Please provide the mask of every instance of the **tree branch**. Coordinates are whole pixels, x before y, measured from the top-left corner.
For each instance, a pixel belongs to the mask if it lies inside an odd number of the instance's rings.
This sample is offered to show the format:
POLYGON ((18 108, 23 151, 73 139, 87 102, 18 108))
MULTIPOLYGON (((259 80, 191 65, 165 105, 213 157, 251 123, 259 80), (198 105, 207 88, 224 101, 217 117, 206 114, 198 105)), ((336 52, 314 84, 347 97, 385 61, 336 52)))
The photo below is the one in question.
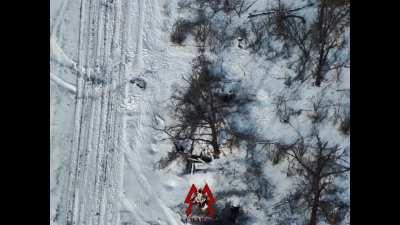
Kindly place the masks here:
POLYGON ((342 170, 336 171, 335 171, 327 173, 322 174, 321 177, 327 177, 332 175, 344 173, 350 171, 350 167, 348 167, 342 170))
MULTIPOLYGON (((263 12, 262 12, 254 14, 249 14, 248 18, 256 17, 257 16, 266 15, 278 12, 278 10, 271 10, 273 11, 263 12)), ((289 10, 286 12, 289 13, 299 11, 305 8, 310 7, 314 5, 314 3, 310 3, 310 4, 304 6, 289 10)))

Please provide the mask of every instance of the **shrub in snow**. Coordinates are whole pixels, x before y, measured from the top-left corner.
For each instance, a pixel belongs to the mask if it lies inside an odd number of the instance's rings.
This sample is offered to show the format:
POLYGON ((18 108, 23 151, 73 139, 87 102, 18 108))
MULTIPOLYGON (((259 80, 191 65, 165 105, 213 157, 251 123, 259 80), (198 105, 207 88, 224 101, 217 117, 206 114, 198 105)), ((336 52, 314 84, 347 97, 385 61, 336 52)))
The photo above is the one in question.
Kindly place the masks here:
POLYGON ((174 23, 173 28, 170 37, 171 42, 176 43, 174 44, 182 45, 183 43, 186 39, 188 35, 191 31, 193 28, 193 23, 190 21, 183 19, 179 19, 174 23))
POLYGON ((197 19, 195 28, 193 30, 193 34, 195 38, 195 40, 199 46, 201 51, 204 51, 207 44, 212 45, 216 42, 215 38, 216 40, 217 31, 213 24, 211 22, 204 14, 200 14, 200 15, 197 19))
POLYGON ((346 115, 341 121, 339 127, 339 129, 343 134, 348 135, 350 134, 350 115, 346 115))
POLYGON ((290 123, 290 120, 292 116, 298 116, 301 114, 302 110, 296 110, 289 105, 291 104, 288 104, 289 100, 287 96, 283 95, 279 95, 274 99, 273 104, 274 105, 276 114, 279 119, 281 123, 290 123))
MULTIPOLYGON (((334 124, 339 124, 339 126, 338 128, 341 133, 345 135, 349 135, 350 133, 350 113, 349 104, 345 102, 346 103, 339 102, 335 108, 334 113, 332 117, 334 124)), ((348 98, 349 98, 349 96, 345 97, 348 98)))
POLYGON ((331 7, 339 7, 344 6, 350 3, 350 0, 324 0, 328 6, 329 5, 331 7))

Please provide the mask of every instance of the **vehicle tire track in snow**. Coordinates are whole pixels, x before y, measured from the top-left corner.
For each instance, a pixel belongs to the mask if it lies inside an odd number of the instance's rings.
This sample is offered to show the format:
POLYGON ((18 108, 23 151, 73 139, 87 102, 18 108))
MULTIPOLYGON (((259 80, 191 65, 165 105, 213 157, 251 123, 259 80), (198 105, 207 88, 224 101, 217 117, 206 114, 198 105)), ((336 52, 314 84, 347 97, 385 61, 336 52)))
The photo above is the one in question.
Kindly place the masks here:
POLYGON ((87 76, 77 76, 77 91, 74 136, 70 154, 70 163, 68 181, 63 194, 59 223, 69 225, 87 224, 100 225, 112 225, 119 224, 118 196, 120 189, 119 178, 119 172, 118 163, 121 157, 120 143, 121 117, 118 107, 121 103, 124 96, 122 92, 112 90, 110 83, 120 81, 125 77, 123 67, 112 73, 110 65, 114 65, 114 61, 120 62, 124 54, 123 49, 116 49, 117 46, 123 46, 121 42, 119 45, 111 44, 121 41, 120 37, 124 35, 120 27, 119 21, 123 20, 121 13, 121 1, 110 1, 88 0, 81 3, 79 39, 79 52, 78 67, 82 72, 85 67, 87 76), (92 97, 99 88, 101 90, 98 98, 92 97), (97 83, 87 79, 87 77, 93 78, 102 82, 97 83), (117 57, 112 58, 112 54, 117 57))
MULTIPOLYGON (((131 75, 140 76, 144 74, 144 56, 152 61, 157 58, 157 52, 152 52, 155 39, 147 39, 145 47, 142 42, 154 32, 154 24, 151 20, 157 10, 157 2, 138 0, 134 2, 123 0, 81 0, 79 19, 79 40, 77 69, 76 95, 74 130, 72 144, 69 153, 69 164, 66 181, 62 187, 63 191, 59 208, 57 223, 61 225, 120 225, 121 204, 129 205, 123 198, 122 186, 124 179, 124 151, 127 159, 131 158, 130 152, 137 158, 137 162, 149 163, 149 159, 141 159, 142 153, 148 149, 139 147, 133 143, 133 148, 128 144, 126 130, 128 119, 121 111, 121 107, 125 101, 125 97, 130 94, 126 86, 131 75), (135 60, 132 65, 129 61, 129 45, 136 43, 135 60), (132 7, 136 7, 138 14, 131 14, 132 7), (142 54, 146 49, 146 55, 142 54), (135 31, 135 35, 130 32, 135 31)), ((147 200, 154 196, 153 208, 148 209, 160 213, 158 218, 146 218, 144 214, 149 213, 135 203, 128 207, 139 223, 146 224, 148 220, 165 221, 171 225, 182 224, 161 200, 146 177, 149 173, 136 165, 133 169, 135 174, 126 174, 133 177, 136 193, 146 193, 147 200)), ((139 112, 134 118, 130 118, 135 122, 135 143, 143 142, 150 146, 152 133, 147 129, 148 124, 154 111, 150 92, 148 95, 141 98, 142 102, 138 108, 139 112)))
POLYGON ((62 1, 58 11, 57 10, 56 18, 54 20, 53 24, 51 25, 50 32, 50 36, 54 36, 59 26, 60 26, 61 20, 62 19, 67 6, 69 2, 69 0, 64 0, 66 1, 62 1))

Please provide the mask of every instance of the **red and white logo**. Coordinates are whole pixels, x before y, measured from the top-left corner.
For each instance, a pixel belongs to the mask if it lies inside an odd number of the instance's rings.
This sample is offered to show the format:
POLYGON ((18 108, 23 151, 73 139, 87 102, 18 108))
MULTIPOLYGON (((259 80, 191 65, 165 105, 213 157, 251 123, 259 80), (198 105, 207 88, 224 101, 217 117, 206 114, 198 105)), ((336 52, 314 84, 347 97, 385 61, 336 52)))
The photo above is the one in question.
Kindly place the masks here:
POLYGON ((209 219, 214 217, 215 216, 215 212, 213 206, 215 204, 215 200, 213 195, 209 187, 206 182, 204 187, 199 189, 198 190, 194 184, 193 183, 185 199, 184 203, 188 204, 188 206, 186 210, 186 214, 187 218, 196 218, 200 221, 207 218, 209 219))

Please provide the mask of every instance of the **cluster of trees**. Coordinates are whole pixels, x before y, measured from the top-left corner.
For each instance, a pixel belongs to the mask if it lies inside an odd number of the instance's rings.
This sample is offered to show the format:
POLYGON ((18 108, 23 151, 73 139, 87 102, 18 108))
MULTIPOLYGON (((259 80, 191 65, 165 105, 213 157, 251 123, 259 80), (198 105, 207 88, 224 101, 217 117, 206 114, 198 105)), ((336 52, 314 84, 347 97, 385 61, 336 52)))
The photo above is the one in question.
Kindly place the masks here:
MULTIPOLYGON (((195 148, 201 148, 200 155, 204 161, 208 162, 215 158, 219 158, 221 151, 221 146, 225 144, 226 140, 231 138, 234 133, 230 131, 230 127, 228 119, 234 114, 246 113, 244 109, 246 105, 254 101, 254 96, 245 91, 241 91, 240 87, 236 88, 231 87, 240 85, 226 78, 226 73, 215 65, 215 63, 208 59, 204 54, 201 54, 193 60, 191 73, 187 76, 183 78, 186 83, 186 87, 180 87, 175 90, 175 94, 171 98, 173 109, 173 115, 175 119, 175 123, 164 128, 163 132, 167 134, 174 144, 174 152, 173 156, 182 156, 186 159, 195 157, 194 152, 195 148)), ((187 160, 187 173, 191 166, 191 161, 187 160)))
POLYGON ((251 20, 251 27, 255 38, 252 43, 251 47, 257 52, 262 51, 261 46, 266 45, 271 41, 271 36, 277 38, 283 42, 283 48, 273 50, 281 53, 276 55, 284 55, 289 56, 293 49, 298 49, 296 61, 291 65, 295 67, 297 74, 295 80, 305 81, 309 77, 313 77, 315 86, 319 87, 329 71, 338 70, 348 66, 348 54, 341 54, 346 45, 345 30, 349 25, 350 20, 349 16, 350 10, 350 3, 346 0, 319 0, 301 7, 292 9, 278 0, 277 6, 269 9, 264 12, 255 13, 248 16, 251 20), (306 18, 300 14, 305 9, 316 6, 317 12, 315 18, 306 18))
POLYGON ((232 45, 232 40, 236 38, 243 40, 247 43, 246 48, 255 53, 264 54, 273 58, 281 56, 288 58, 293 55, 292 51, 296 50, 296 58, 289 64, 296 69, 297 75, 294 80, 304 81, 311 77, 314 81, 315 86, 319 87, 325 79, 325 75, 331 71, 337 71, 336 74, 340 74, 341 69, 349 66, 348 54, 341 54, 347 43, 344 37, 346 29, 349 25, 350 4, 348 0, 317 0, 303 6, 295 8, 291 8, 278 0, 276 6, 260 12, 249 13, 246 21, 242 24, 238 24, 233 28, 231 22, 233 17, 242 17, 258 1, 240 0, 190 0, 182 2, 180 7, 190 9, 198 14, 193 20, 178 19, 174 25, 170 40, 174 43, 182 45, 189 34, 194 36, 199 48, 204 51, 207 45, 213 51, 232 45), (305 17, 303 11, 311 7, 316 8, 317 12, 314 17, 305 17), (215 16, 220 13, 226 15, 226 21, 216 21, 215 16), (281 41, 283 47, 272 47, 272 41, 281 41))
MULTIPOLYGON (((347 46, 346 30, 349 25, 349 0, 316 0, 292 9, 278 0, 276 6, 265 10, 248 14, 245 24, 237 24, 233 28, 231 22, 233 17, 243 18, 256 1, 244 0, 190 0, 179 3, 181 7, 197 12, 194 19, 178 19, 174 25, 170 40, 174 43, 182 46, 189 34, 193 36, 199 48, 199 55, 193 61, 191 73, 184 77, 186 86, 177 88, 171 99, 175 122, 161 129, 174 144, 174 148, 165 160, 166 164, 178 157, 183 157, 187 161, 186 172, 190 172, 192 158, 199 158, 205 163, 219 157, 223 148, 237 146, 244 141, 252 148, 262 146, 269 154, 270 158, 275 165, 283 161, 289 162, 286 173, 296 179, 293 190, 276 205, 273 213, 279 215, 277 222, 281 224, 301 224, 316 225, 322 222, 333 225, 339 224, 343 221, 349 210, 349 205, 340 196, 345 190, 338 185, 338 180, 346 176, 350 169, 348 159, 348 150, 324 140, 319 133, 319 126, 328 119, 333 120, 334 124, 339 123, 339 131, 348 136, 350 132, 350 122, 349 105, 345 103, 334 104, 324 98, 323 94, 311 100, 310 108, 297 109, 290 105, 291 99, 286 95, 276 96, 273 103, 277 117, 282 123, 291 125, 292 118, 306 112, 311 124, 310 134, 302 134, 296 130, 298 137, 293 143, 270 141, 253 131, 239 132, 229 119, 238 114, 246 113, 246 107, 255 100, 254 95, 241 89, 239 83, 235 83, 236 88, 230 88, 234 82, 228 79, 229 75, 218 65, 206 56, 207 50, 214 52, 231 45, 234 38, 239 38, 246 43, 245 48, 261 55, 286 58, 297 75, 284 81, 289 88, 296 81, 300 81, 300 85, 309 78, 313 78, 313 83, 317 88, 325 81, 328 73, 335 70, 339 75, 341 69, 348 66, 348 53, 343 51, 347 46), (223 14, 225 19, 216 21, 216 14, 223 14), (314 14, 304 15, 306 9, 313 9, 314 14), (273 45, 272 42, 279 42, 283 45, 273 45)), ((253 166, 256 174, 260 172, 261 165, 253 166)))
POLYGON ((189 19, 185 19, 181 18, 177 20, 173 26, 170 40, 177 45, 183 45, 188 35, 192 35, 196 42, 199 51, 203 52, 207 49, 215 53, 224 48, 232 46, 234 39, 240 36, 238 31, 241 30, 231 23, 233 16, 240 17, 247 12, 256 1, 255 0, 251 2, 244 0, 186 0, 180 2, 180 8, 193 12, 193 18, 189 19), (220 14, 224 16, 216 16, 220 14))

